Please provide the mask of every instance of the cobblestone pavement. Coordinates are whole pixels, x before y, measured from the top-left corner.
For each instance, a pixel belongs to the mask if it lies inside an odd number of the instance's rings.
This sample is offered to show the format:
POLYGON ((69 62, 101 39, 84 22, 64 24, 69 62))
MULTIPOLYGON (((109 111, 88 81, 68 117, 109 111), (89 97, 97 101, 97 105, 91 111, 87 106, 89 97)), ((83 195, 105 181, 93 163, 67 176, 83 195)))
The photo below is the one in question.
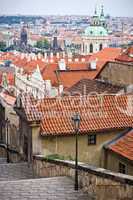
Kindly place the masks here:
POLYGON ((34 179, 32 171, 32 168, 28 168, 28 167, 27 163, 23 163, 9 164, 3 162, 3 164, 0 164, 0 200, 92 200, 92 198, 80 190, 78 192, 74 190, 74 183, 71 179, 67 177, 63 177, 45 178, 34 179))
POLYGON ((93 199, 86 194, 84 194, 80 189, 77 193, 77 191, 74 191, 74 184, 72 180, 70 178, 66 177, 54 177, 56 178, 52 178, 32 179, 27 180, 9 181, 4 181, 0 182, 0 200, 91 200, 93 199))
POLYGON ((1 158, 0 156, 0 164, 6 163, 7 159, 5 158, 1 158))
POLYGON ((0 164, 0 181, 13 180, 27 179, 31 178, 29 179, 33 178, 32 168, 31 167, 29 168, 27 163, 18 163, 12 164, 2 163, 4 164, 0 164))

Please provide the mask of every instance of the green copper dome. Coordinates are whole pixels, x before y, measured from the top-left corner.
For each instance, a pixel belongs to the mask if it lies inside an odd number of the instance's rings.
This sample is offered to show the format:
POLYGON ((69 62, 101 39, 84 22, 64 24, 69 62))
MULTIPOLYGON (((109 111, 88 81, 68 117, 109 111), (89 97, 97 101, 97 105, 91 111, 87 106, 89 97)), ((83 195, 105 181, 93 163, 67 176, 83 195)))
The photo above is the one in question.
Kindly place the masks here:
POLYGON ((84 34, 84 36, 91 37, 100 36, 98 37, 103 36, 108 36, 108 32, 107 31, 104 27, 100 26, 90 26, 86 28, 84 34))

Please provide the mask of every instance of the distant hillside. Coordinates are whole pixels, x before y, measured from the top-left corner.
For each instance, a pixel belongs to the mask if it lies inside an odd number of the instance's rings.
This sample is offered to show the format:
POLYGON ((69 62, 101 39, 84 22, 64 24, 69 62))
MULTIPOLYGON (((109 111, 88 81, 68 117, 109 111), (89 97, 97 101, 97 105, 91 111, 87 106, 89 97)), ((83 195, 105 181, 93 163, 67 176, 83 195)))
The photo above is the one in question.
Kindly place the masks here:
POLYGON ((20 24, 20 22, 26 22, 26 23, 30 22, 35 23, 35 21, 39 19, 43 19, 43 20, 45 19, 39 16, 0 16, 0 24, 10 24, 8 25, 15 24, 20 24))

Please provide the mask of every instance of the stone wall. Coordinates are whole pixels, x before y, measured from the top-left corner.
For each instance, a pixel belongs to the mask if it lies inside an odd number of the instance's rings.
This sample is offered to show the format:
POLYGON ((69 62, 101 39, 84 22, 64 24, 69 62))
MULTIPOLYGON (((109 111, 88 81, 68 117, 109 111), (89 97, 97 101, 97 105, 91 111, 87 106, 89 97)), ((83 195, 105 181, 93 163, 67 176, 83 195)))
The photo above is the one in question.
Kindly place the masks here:
MULTIPOLYGON (((21 161, 21 157, 20 153, 16 150, 9 148, 8 152, 9 158, 9 162, 14 163, 21 161)), ((5 158, 7 158, 7 146, 4 144, 0 144, 0 157, 5 158)))
MULTIPOLYGON (((131 176, 116 173, 112 173, 112 172, 101 168, 97 168, 92 166, 83 164, 84 163, 79 163, 78 169, 79 171, 79 181, 80 185, 84 191, 90 193, 94 196, 96 200, 132 200, 133 198, 133 177, 131 176)), ((74 162, 57 160, 49 160, 45 158, 42 156, 34 156, 33 163, 34 172, 37 177, 43 177, 64 176, 68 176, 74 178, 74 162)))
POLYGON ((108 62, 104 68, 101 72, 98 77, 99 78, 103 80, 107 81, 113 84, 114 85, 123 86, 123 85, 127 86, 128 85, 133 84, 133 64, 124 63, 118 62, 108 62))
POLYGON ((0 144, 0 156, 1 158, 5 158, 6 156, 6 149, 4 145, 0 144))

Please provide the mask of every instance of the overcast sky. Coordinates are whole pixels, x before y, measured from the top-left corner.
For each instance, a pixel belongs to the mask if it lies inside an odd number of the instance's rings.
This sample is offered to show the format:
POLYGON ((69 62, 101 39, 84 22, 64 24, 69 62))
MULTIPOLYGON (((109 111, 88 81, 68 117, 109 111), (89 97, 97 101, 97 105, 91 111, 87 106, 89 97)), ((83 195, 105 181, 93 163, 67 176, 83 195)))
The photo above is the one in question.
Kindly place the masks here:
POLYGON ((112 16, 132 16, 133 18, 133 0, 0 0, 0 14, 32 14, 41 15, 54 14, 58 14, 62 15, 69 14, 67 15, 75 14, 92 15, 94 11, 95 4, 99 5, 104 4, 106 14, 110 14, 112 16))

